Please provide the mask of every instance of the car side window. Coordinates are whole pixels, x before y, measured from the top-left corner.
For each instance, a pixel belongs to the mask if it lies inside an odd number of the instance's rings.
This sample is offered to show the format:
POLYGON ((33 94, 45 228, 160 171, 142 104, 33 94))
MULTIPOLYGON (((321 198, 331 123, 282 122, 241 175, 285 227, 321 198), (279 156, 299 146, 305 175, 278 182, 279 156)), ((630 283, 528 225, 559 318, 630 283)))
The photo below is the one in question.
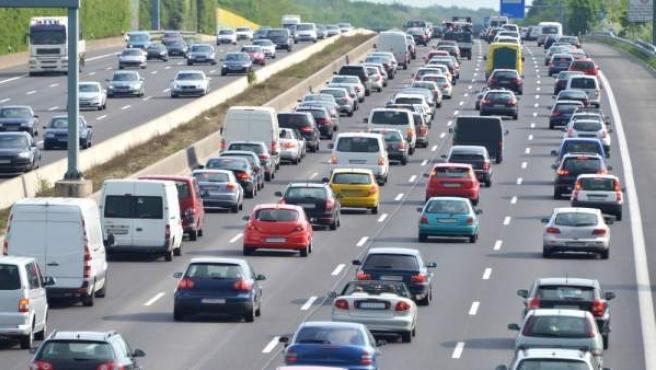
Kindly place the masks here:
POLYGON ((26 266, 27 277, 28 279, 29 288, 32 289, 37 289, 41 287, 39 276, 35 266, 34 263, 31 263, 26 266))

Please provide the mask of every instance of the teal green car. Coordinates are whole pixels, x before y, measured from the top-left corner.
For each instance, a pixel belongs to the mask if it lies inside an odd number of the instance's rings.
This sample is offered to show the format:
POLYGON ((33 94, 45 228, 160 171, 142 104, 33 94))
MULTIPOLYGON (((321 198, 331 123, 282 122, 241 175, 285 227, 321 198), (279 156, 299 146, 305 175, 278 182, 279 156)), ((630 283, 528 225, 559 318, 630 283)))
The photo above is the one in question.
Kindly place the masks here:
POLYGON ((478 214, 483 212, 473 208, 469 199, 456 197, 431 197, 423 207, 417 208, 421 214, 418 229, 418 238, 420 242, 426 242, 430 236, 443 237, 463 237, 468 238, 469 242, 474 243, 478 240, 479 225, 478 214))

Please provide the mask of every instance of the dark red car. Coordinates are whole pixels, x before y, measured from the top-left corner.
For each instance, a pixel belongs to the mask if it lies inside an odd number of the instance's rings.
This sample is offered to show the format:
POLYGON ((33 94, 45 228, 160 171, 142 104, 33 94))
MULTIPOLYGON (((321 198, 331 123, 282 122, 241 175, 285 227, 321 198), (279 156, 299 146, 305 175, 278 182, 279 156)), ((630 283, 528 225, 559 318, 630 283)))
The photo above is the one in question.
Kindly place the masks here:
POLYGON ((583 59, 579 60, 574 60, 570 65, 568 71, 580 71, 587 75, 598 76, 599 68, 593 60, 589 59, 583 59))
POLYGON ((199 236, 203 236, 203 230, 205 214, 204 210, 203 201, 201 196, 199 187, 195 178, 188 176, 179 176, 153 175, 151 176, 142 176, 138 179, 164 180, 173 181, 176 185, 178 192, 179 201, 184 233, 188 235, 191 241, 195 241, 199 236))
POLYGON ((423 175, 429 178, 426 188, 426 200, 438 196, 456 196, 470 199, 473 205, 477 205, 479 201, 480 191, 480 184, 472 167, 470 164, 448 163, 441 163, 435 165, 431 173, 423 175))
POLYGON ((241 52, 244 52, 248 54, 254 64, 262 65, 266 65, 266 58, 263 50, 261 46, 255 45, 246 45, 241 48, 241 52))
POLYGON ((294 204, 264 204, 256 206, 250 216, 245 216, 244 219, 248 221, 244 231, 243 254, 248 256, 259 249, 291 250, 298 251, 302 257, 307 257, 312 250, 312 243, 313 229, 302 207, 294 204))

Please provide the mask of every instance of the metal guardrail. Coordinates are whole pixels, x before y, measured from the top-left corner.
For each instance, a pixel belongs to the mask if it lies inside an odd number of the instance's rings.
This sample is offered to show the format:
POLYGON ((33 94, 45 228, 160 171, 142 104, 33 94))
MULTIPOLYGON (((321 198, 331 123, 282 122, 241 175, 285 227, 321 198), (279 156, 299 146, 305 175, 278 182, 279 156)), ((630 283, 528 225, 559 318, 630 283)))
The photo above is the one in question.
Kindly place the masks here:
POLYGON ((642 40, 635 41, 623 38, 620 37, 611 32, 598 32, 588 35, 591 39, 603 40, 610 40, 622 43, 633 47, 644 55, 648 57, 656 57, 656 46, 652 45, 652 44, 642 40))

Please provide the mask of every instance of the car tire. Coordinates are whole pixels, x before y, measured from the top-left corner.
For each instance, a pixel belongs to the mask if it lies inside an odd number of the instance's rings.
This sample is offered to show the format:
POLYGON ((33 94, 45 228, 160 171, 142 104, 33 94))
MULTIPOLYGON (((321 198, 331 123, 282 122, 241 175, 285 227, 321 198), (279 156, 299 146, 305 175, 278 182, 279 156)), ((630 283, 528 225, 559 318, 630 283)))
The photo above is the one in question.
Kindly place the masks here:
POLYGON ((610 250, 610 248, 607 249, 599 253, 600 258, 606 260, 609 258, 610 250))
POLYGON ((428 236, 422 233, 419 233, 418 236, 418 240, 420 243, 424 243, 428 241, 428 236))
POLYGON ((502 154, 498 154, 495 159, 496 164, 498 164, 502 163, 503 159, 503 158, 502 154))
POLYGON ((379 206, 376 206, 371 208, 371 213, 374 214, 378 214, 379 206))
POLYGON ((377 90, 378 93, 382 92, 383 89, 381 88, 383 87, 379 87, 377 90))
POLYGON ((513 120, 518 120, 518 114, 514 114, 516 115, 513 115, 513 120))
POLYGON ((480 198, 474 198, 476 199, 472 199, 471 202, 473 206, 477 206, 479 204, 480 198))
POLYGON ((183 321, 184 319, 184 313, 174 307, 173 316, 174 321, 183 321))
POLYGON ((550 258, 552 255, 551 251, 548 249, 544 247, 543 246, 542 257, 545 258, 550 258))
POLYGON ((102 288, 95 292, 95 297, 98 298, 104 298, 106 297, 107 287, 107 275, 105 275, 104 283, 102 288))
POLYGON ((491 187, 492 183, 491 177, 490 179, 486 179, 484 182, 485 187, 487 188, 491 187))
POLYGON ((196 241, 198 236, 198 232, 196 230, 192 230, 188 233, 189 237, 189 240, 192 241, 196 241))
POLYGON ((602 337, 603 343, 603 347, 604 349, 608 349, 609 347, 609 335, 607 334, 603 334, 602 337))
POLYGON ((407 165, 408 161, 406 157, 405 157, 400 160, 402 161, 400 161, 403 166, 407 165))
POLYGON ((246 195, 247 198, 253 198, 255 197, 257 193, 256 186, 254 183, 252 188, 246 195))
POLYGON ((174 248, 173 251, 173 255, 176 256, 180 256, 182 253, 182 244, 179 244, 181 245, 177 248, 174 248))
POLYGON ((430 303, 432 296, 432 292, 431 294, 432 288, 433 287, 429 285, 429 291, 424 298, 421 299, 417 301, 417 304, 421 306, 428 306, 430 303))
POLYGON ((621 221, 622 219, 622 213, 621 211, 615 214, 616 220, 617 221, 621 221))
MULTIPOLYGON (((255 310, 253 307, 250 311, 246 312, 245 313, 243 317, 245 322, 250 323, 254 322, 255 320, 255 310)), ((254 306, 254 303, 253 304, 254 306)))
POLYGON ((265 171, 265 181, 271 181, 272 178, 271 173, 266 173, 265 171))
POLYGON ((32 349, 34 344, 34 334, 33 330, 27 335, 21 336, 20 339, 20 348, 23 349, 32 349))
POLYGON ((300 256, 303 257, 308 257, 309 253, 309 246, 307 246, 300 250, 300 256))
POLYGON ((554 189, 553 195, 553 199, 556 200, 562 199, 561 198, 560 192, 556 189, 554 189))
POLYGON ((472 244, 476 243, 478 238, 478 234, 474 234, 474 235, 469 236, 469 242, 472 244))
POLYGON ((170 262, 173 261, 173 249, 171 249, 165 253, 164 257, 166 262, 170 262))
POLYGON ((407 331, 409 332, 401 332, 400 335, 402 343, 411 343, 412 341, 412 331, 407 331))
POLYGON ((91 293, 83 295, 81 299, 82 304, 86 307, 90 307, 94 306, 95 300, 95 296, 94 291, 95 287, 95 283, 94 281, 94 286, 91 287, 91 293))
POLYGON ((239 211, 239 206, 238 204, 232 207, 231 208, 231 212, 234 213, 238 213, 239 211))
POLYGON ((337 230, 338 226, 338 221, 336 217, 331 224, 329 226, 330 230, 337 230))
POLYGON ((348 112, 347 115, 348 117, 352 117, 354 113, 354 111, 352 110, 348 112))
POLYGON ((243 255, 246 256, 251 256, 255 251, 255 249, 243 247, 243 255))
POLYGON ((46 315, 45 322, 43 327, 41 331, 34 333, 34 339, 37 340, 44 340, 46 336, 47 330, 47 313, 46 315))

